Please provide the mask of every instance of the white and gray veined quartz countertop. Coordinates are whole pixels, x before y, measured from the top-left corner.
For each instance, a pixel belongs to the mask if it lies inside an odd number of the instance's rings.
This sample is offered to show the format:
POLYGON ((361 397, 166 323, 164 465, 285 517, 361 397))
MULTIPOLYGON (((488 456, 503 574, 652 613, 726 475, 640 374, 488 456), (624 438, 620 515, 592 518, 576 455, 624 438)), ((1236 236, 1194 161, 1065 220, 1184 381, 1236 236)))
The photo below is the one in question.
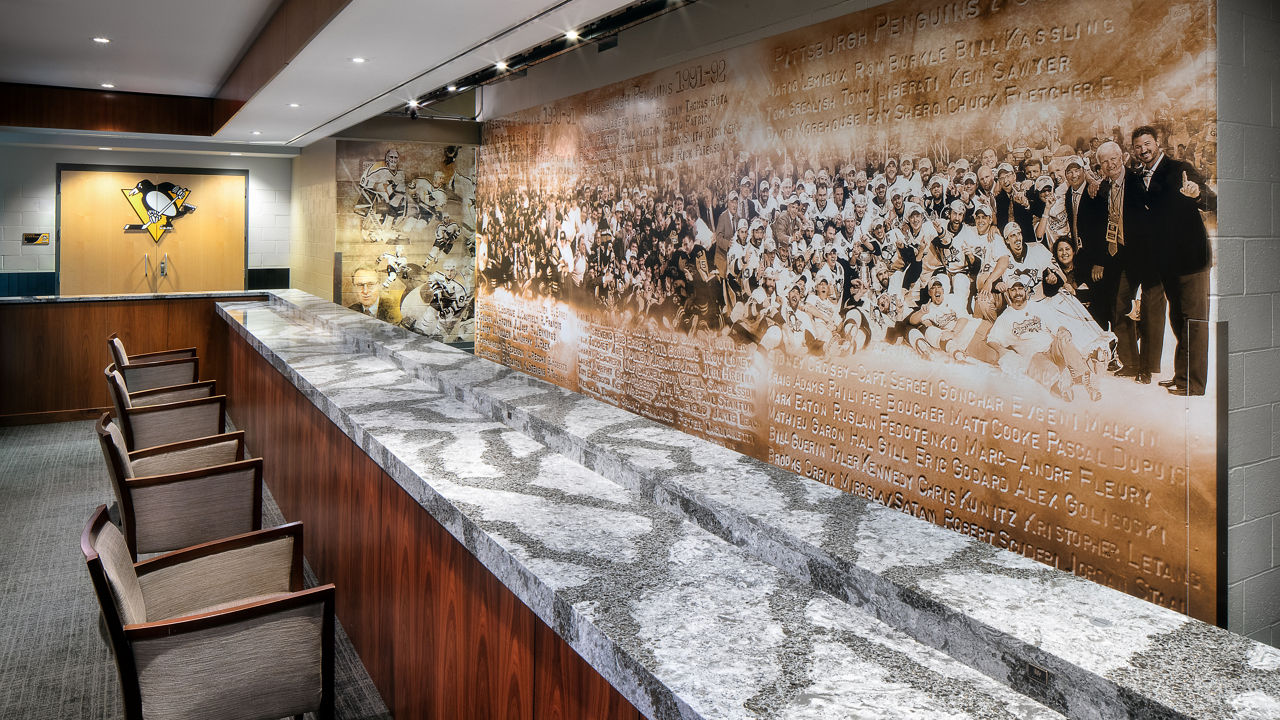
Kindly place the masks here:
POLYGON ((986 718, 1113 717, 1280 718, 1280 651, 963 536, 297 291, 276 291, 265 301, 219 303, 219 313, 639 710, 651 718, 986 718))

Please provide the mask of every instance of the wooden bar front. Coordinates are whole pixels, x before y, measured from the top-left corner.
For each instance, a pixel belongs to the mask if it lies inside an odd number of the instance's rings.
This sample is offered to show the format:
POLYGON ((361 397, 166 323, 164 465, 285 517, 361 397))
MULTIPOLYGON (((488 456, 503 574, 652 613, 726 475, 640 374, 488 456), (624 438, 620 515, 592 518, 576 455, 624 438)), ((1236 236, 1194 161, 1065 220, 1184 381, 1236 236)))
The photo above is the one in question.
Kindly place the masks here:
POLYGON ((237 427, 245 430, 250 449, 264 458, 264 476, 287 520, 305 522, 305 554, 321 582, 336 583, 338 616, 393 715, 398 718, 495 718, 563 720, 605 720, 639 718, 639 713, 287 380, 233 331, 228 340, 230 414, 237 427))
POLYGON ((224 299, 240 300, 265 298, 239 295, 224 297, 173 298, 0 303, 0 419, 0 424, 13 425, 95 418, 111 404, 102 371, 112 361, 106 342, 110 333, 118 333, 130 353, 138 353, 193 346, 199 349, 201 378, 217 380, 219 389, 224 388, 227 326, 215 313, 214 304, 224 299))
POLYGON ((196 346, 201 356, 200 376, 217 381, 218 391, 229 396, 229 415, 245 433, 252 452, 264 458, 265 480, 287 519, 305 521, 305 555, 321 582, 337 583, 337 614, 389 709, 396 718, 505 718, 525 720, 639 720, 639 713, 290 383, 215 314, 215 302, 263 298, 241 295, 219 298, 172 298, 0 303, 0 424, 24 424, 94 418, 110 405, 102 372, 110 360, 105 339, 117 331, 132 353, 196 346))

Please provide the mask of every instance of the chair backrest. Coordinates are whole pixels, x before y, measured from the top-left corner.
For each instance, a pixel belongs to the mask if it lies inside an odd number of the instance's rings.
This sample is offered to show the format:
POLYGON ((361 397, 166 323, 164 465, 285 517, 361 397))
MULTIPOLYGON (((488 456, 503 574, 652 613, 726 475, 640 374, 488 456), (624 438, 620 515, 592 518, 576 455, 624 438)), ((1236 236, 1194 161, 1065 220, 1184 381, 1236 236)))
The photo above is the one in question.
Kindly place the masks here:
POLYGON ((104 412, 95 426, 99 441, 113 481, 121 483, 125 480, 134 477, 133 470, 122 429, 117 423, 112 420, 110 412, 104 412))
POLYGON ((104 372, 109 392, 114 410, 115 420, 122 431, 126 442, 126 447, 130 446, 132 442, 130 422, 127 411, 132 407, 125 382, 116 365, 113 363, 108 365, 104 372))
POLYGON ((112 485, 113 492, 120 510, 120 517, 126 539, 131 539, 134 529, 132 528, 134 513, 131 494, 127 490, 126 481, 134 476, 123 432, 119 424, 111 420, 110 413, 104 413, 94 427, 96 431, 112 485))
POLYGON ((123 415, 122 411, 131 408, 132 404, 129 398, 129 391, 124 378, 116 364, 112 363, 104 369, 104 373, 116 412, 117 418, 123 415))
POLYGON ((124 633, 124 626, 146 621, 146 609, 142 590, 124 538, 114 524, 110 522, 104 504, 96 508, 82 534, 81 547, 108 634, 114 657, 118 667, 126 708, 140 707, 136 661, 124 633))
POLYGON ((108 344, 113 360, 117 367, 124 367, 128 362, 128 356, 118 335, 114 333, 108 338, 108 344))
POLYGON ((146 622, 146 607, 140 584, 124 537, 116 526, 109 521, 105 505, 100 505, 95 511, 84 531, 81 540, 82 549, 108 628, 114 633, 118 627, 123 641, 123 626, 131 624, 146 622))

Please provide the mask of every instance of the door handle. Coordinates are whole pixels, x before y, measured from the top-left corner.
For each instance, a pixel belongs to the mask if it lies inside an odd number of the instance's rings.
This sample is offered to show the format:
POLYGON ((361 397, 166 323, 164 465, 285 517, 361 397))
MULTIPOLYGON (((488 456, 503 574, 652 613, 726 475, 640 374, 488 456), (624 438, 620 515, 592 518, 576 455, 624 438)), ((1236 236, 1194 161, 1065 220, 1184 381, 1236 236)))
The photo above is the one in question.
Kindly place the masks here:
POLYGON ((159 275, 163 277, 167 276, 167 270, 168 256, 166 252, 162 258, 159 265, 159 275))
POLYGON ((149 259, 149 254, 144 252, 144 278, 149 277, 150 268, 149 259))

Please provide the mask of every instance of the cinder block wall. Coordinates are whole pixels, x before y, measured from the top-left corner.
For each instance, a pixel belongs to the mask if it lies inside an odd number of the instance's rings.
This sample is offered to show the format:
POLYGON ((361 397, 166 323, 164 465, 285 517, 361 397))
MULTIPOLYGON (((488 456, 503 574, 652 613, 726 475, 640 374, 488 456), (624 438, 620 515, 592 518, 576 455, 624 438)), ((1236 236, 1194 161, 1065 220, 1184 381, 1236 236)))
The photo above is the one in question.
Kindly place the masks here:
POLYGON ((1270 0, 1218 0, 1219 205, 1218 278, 1217 317, 1229 323, 1228 535, 1229 629, 1266 643, 1280 646, 1280 238, 1280 6, 1270 0))
MULTIPOLYGON (((51 272, 55 271, 57 168, 58 163, 166 167, 248 169, 248 203, 247 268, 287 267, 289 262, 290 184, 290 159, 284 158, 240 157, 172 151, 107 151, 39 146, 0 145, 0 272, 51 272), (50 232, 52 241, 46 246, 22 246, 21 237, 26 232, 50 232)), ((193 143, 192 150, 200 150, 199 146, 193 143)))

